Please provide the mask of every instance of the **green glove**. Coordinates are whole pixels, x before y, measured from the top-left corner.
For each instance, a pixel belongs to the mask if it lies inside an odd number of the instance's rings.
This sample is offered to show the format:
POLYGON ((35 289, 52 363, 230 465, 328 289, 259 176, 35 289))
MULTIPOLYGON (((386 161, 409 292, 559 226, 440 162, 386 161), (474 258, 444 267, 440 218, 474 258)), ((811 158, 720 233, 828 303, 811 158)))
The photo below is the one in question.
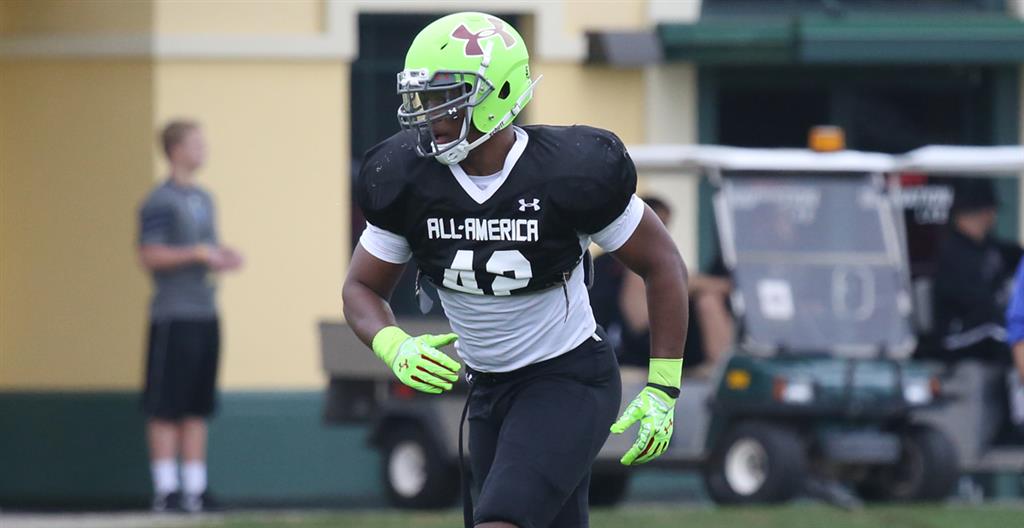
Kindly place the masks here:
POLYGON ((437 348, 453 343, 459 337, 455 334, 411 336, 396 326, 388 326, 379 331, 372 341, 372 348, 375 354, 391 368, 402 383, 422 392, 437 394, 450 389, 458 378, 457 373, 462 366, 437 348))
POLYGON ((624 465, 636 465, 646 463, 660 455, 667 449, 673 432, 674 410, 681 379, 682 359, 651 358, 650 362, 648 384, 627 407, 620 418, 609 428, 613 434, 621 434, 633 424, 639 421, 640 425, 635 442, 619 461, 624 465))

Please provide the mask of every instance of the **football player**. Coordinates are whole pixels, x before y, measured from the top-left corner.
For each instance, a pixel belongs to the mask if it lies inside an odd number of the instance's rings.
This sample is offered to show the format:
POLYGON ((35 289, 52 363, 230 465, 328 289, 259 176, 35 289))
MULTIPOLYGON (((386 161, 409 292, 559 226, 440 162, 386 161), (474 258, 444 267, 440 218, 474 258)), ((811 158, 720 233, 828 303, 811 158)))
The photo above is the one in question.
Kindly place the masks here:
POLYGON ((531 100, 537 79, 531 77, 526 46, 516 29, 492 15, 467 12, 445 16, 425 27, 411 44, 397 86, 401 101, 397 116, 403 130, 367 152, 353 192, 368 221, 351 261, 343 292, 345 317, 356 334, 410 387, 428 393, 448 392, 456 381, 461 365, 439 349, 451 343, 464 363, 470 388, 468 407, 470 465, 479 494, 474 509, 467 512, 467 527, 587 527, 590 467, 610 432, 621 433, 639 421, 635 444, 621 457, 624 465, 642 464, 665 451, 673 430, 673 409, 679 391, 687 318, 686 269, 676 247, 654 212, 635 196, 636 170, 622 142, 612 132, 584 126, 512 126, 514 119, 531 100), (622 389, 614 353, 592 316, 585 279, 590 241, 611 252, 645 280, 652 337, 649 382, 616 422, 622 389), (454 334, 411 336, 398 327, 387 302, 407 262, 418 265, 420 278, 435 286, 454 334))

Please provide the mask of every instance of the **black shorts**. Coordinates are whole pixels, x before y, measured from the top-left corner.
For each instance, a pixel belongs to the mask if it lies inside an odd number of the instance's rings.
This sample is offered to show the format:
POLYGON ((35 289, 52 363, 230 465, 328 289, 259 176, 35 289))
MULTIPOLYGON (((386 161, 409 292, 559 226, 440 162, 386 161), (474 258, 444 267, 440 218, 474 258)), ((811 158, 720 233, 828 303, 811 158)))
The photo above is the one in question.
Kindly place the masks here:
POLYGON ((601 331, 564 355, 508 373, 490 374, 469 371, 473 386, 468 412, 470 457, 478 498, 475 502, 474 523, 501 521, 513 523, 521 528, 575 528, 588 526, 588 497, 591 466, 607 437, 620 405, 621 382, 613 349, 601 331))
POLYGON ((184 417, 207 417, 215 411, 215 388, 218 368, 220 340, 218 319, 206 320, 169 320, 152 322, 149 331, 145 389, 142 398, 143 411, 150 417, 172 420, 178 420, 184 417))

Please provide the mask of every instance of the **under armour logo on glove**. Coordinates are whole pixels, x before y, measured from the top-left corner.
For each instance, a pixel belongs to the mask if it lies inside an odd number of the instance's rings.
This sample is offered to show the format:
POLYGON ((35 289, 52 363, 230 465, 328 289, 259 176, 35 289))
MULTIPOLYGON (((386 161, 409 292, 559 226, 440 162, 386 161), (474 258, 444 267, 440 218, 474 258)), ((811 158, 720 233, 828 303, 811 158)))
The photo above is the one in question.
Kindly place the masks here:
POLYGON ((524 199, 519 199, 519 211, 524 212, 527 208, 531 208, 535 211, 540 211, 540 202, 539 198, 535 198, 529 203, 524 199))

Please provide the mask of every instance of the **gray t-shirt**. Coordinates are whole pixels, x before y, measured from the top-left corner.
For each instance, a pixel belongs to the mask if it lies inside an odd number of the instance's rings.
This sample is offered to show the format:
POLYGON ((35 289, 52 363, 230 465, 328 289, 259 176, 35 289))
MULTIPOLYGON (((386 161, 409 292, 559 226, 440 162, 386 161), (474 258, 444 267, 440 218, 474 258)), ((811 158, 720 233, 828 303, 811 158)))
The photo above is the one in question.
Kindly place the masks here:
MULTIPOLYGON (((183 187, 175 184, 168 180, 153 190, 144 202, 140 210, 139 246, 151 244, 184 247, 202 243, 217 244, 217 238, 214 220, 214 205, 211 196, 205 191, 195 186, 183 187)), ((216 317, 213 277, 206 266, 201 264, 192 264, 170 270, 153 272, 155 291, 150 308, 151 320, 184 319, 208 319, 216 317)))

